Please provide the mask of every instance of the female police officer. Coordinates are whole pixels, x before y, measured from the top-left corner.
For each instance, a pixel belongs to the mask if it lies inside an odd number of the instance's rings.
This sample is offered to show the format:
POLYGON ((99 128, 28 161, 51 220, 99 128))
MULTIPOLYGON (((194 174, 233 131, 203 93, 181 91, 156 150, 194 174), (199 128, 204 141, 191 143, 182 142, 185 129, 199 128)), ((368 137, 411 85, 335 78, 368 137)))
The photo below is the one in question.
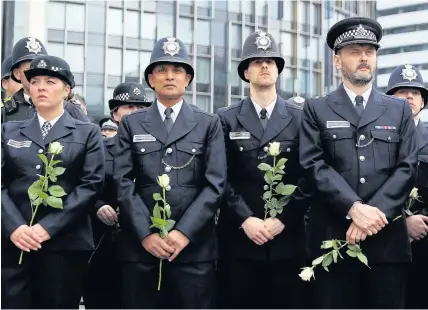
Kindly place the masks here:
POLYGON ((25 74, 30 83, 30 94, 37 109, 37 114, 34 118, 22 121, 9 122, 2 125, 2 218, 2 308, 77 308, 80 300, 83 276, 85 271, 89 254, 93 247, 92 231, 88 212, 97 200, 97 194, 102 188, 104 176, 104 155, 100 130, 97 126, 74 119, 64 110, 63 102, 74 85, 74 78, 67 63, 62 59, 52 56, 43 55, 35 58, 31 63, 30 68, 25 74), (46 167, 38 155, 46 152, 50 143, 56 141, 63 145, 63 152, 54 158, 61 161, 60 166, 65 168, 65 172, 57 177, 55 184, 60 185, 67 195, 63 197, 63 210, 41 205, 30 228, 29 223, 32 213, 27 192, 30 185, 45 173, 46 167), (18 266, 18 260, 21 250, 25 252, 22 263, 18 266))

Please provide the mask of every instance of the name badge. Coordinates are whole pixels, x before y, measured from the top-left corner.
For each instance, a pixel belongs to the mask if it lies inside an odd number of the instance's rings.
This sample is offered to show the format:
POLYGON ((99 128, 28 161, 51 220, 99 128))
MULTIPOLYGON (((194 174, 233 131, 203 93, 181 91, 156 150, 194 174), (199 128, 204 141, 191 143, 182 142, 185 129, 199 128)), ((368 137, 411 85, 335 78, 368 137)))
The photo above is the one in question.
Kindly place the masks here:
POLYGON ((10 139, 9 140, 7 144, 8 145, 15 148, 21 148, 25 147, 27 148, 31 146, 32 142, 33 141, 17 141, 10 139))
POLYGON ((230 140, 235 140, 250 139, 250 135, 251 136, 249 132, 230 132, 229 135, 230 140))
POLYGON ((328 128, 346 128, 350 127, 350 123, 347 121, 327 121, 326 126, 328 128))
POLYGON ((386 130, 396 130, 396 127, 394 126, 375 126, 375 129, 386 130))
POLYGON ((152 142, 156 141, 156 138, 153 136, 149 134, 144 134, 142 135, 134 135, 133 137, 133 141, 134 143, 139 142, 152 142))

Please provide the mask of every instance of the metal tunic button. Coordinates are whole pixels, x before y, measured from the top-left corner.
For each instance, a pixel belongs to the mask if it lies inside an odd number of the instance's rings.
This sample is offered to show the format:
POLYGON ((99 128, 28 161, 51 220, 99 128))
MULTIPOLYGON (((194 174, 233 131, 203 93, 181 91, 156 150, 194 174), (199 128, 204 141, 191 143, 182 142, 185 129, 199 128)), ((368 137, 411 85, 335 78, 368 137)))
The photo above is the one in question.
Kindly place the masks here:
POLYGON ((365 178, 360 178, 360 183, 363 184, 366 182, 365 178))
POLYGON ((360 140, 365 140, 365 135, 360 135, 360 140))
POLYGON ((171 171, 171 167, 170 166, 166 166, 165 168, 165 172, 170 172, 171 171))
POLYGON ((166 191, 170 191, 171 190, 171 186, 169 184, 166 188, 166 191))
POLYGON ((40 169, 41 167, 41 165, 36 165, 36 169, 40 169))
POLYGON ((239 151, 243 151, 243 147, 239 147, 239 151))
POLYGON ((173 153, 172 152, 172 148, 167 148, 166 152, 169 154, 173 153))
POLYGON ((141 152, 145 152, 145 148, 143 148, 142 147, 141 152))
POLYGON ((195 153, 196 151, 196 149, 192 149, 192 152, 195 153))
POLYGON ((292 149, 288 148, 287 147, 286 152, 290 152, 291 150, 292 149))
POLYGON ((389 142, 390 140, 391 142, 391 137, 390 136, 387 138, 389 142))
POLYGON ((43 153, 43 149, 39 149, 38 152, 39 154, 43 153))
POLYGON ((334 140, 335 139, 338 137, 335 135, 332 136, 334 140))
POLYGON ((269 149, 266 145, 263 149, 264 152, 268 152, 269 149))
POLYGON ((365 159, 365 157, 363 156, 361 156, 359 157, 360 161, 364 161, 365 159))

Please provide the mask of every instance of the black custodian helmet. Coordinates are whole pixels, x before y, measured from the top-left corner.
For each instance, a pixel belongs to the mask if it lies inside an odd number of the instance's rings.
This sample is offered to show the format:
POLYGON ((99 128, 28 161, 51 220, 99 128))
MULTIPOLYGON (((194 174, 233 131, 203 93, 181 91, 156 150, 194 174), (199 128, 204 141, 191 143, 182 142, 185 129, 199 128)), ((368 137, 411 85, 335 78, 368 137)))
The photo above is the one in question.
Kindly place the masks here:
POLYGON ((58 78, 67 83, 71 88, 75 87, 74 77, 67 62, 61 58, 55 56, 41 55, 43 56, 38 56, 32 60, 29 70, 25 71, 25 76, 29 82, 32 78, 36 76, 40 76, 44 75, 58 78))
POLYGON ((184 45, 182 41, 174 37, 164 37, 157 41, 155 45, 151 54, 150 63, 145 70, 144 75, 149 87, 153 88, 150 84, 148 79, 148 75, 152 73, 153 69, 155 66, 163 63, 176 64, 182 65, 185 69, 187 73, 191 75, 191 80, 190 78, 189 85, 190 85, 193 79, 194 75, 194 70, 192 66, 189 61, 188 52, 184 45))
POLYGON ((272 35, 264 31, 258 31, 249 35, 244 43, 241 57, 242 59, 238 66, 237 70, 240 77, 243 81, 250 82, 245 77, 244 72, 248 67, 251 60, 257 58, 270 58, 275 60, 278 70, 278 75, 282 72, 285 62, 281 55, 275 40, 272 35))
POLYGON ((10 70, 12 63, 12 56, 10 55, 3 60, 1 67, 1 80, 6 79, 4 78, 9 78, 11 74, 11 70, 10 70))
POLYGON ((21 39, 14 45, 12 53, 12 64, 10 70, 12 79, 20 84, 20 81, 14 76, 13 71, 15 68, 19 67, 20 64, 25 61, 31 61, 35 58, 40 55, 48 55, 47 51, 41 41, 34 37, 26 37, 21 39))

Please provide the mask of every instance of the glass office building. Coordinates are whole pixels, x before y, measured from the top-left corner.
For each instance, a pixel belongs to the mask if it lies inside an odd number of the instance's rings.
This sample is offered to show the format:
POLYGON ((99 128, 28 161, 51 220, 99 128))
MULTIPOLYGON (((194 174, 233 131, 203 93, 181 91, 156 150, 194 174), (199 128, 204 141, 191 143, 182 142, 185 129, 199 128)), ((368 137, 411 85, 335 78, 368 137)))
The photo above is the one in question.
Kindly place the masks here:
MULTIPOLYGON (((76 92, 83 94, 87 100, 89 113, 94 120, 108 114, 108 102, 115 86, 124 81, 135 81, 145 83, 143 73, 149 62, 151 51, 157 39, 167 36, 174 36, 182 40, 187 46, 196 75, 194 81, 186 91, 185 99, 205 110, 214 112, 219 108, 239 101, 249 93, 248 84, 240 80, 237 71, 242 44, 250 33, 260 29, 270 32, 276 39, 285 61, 285 68, 277 83, 278 92, 286 99, 294 95, 309 96, 319 95, 336 88, 340 78, 332 64, 332 53, 325 43, 325 36, 330 26, 341 19, 354 15, 374 17, 375 3, 371 1, 304 1, 262 0, 252 1, 224 0, 134 1, 45 1, 14 1, 13 29, 12 44, 23 36, 34 35, 44 41, 49 54, 64 57, 69 63, 76 77, 76 92), (38 15, 32 14, 35 9, 38 15)), ((153 93, 147 86, 148 96, 153 98, 153 93)))

